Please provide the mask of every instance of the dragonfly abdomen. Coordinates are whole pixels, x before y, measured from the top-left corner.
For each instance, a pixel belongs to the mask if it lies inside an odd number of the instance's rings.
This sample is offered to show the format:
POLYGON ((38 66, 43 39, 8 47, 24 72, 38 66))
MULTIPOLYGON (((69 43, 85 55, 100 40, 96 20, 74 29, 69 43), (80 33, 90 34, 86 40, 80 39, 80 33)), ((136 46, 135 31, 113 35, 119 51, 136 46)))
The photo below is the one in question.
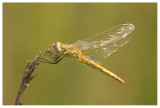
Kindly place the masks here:
POLYGON ((106 69, 98 64, 88 59, 83 57, 84 56, 81 57, 80 55, 80 58, 78 60, 83 63, 85 63, 85 64, 90 66, 106 74, 119 81, 122 83, 126 82, 115 74, 106 69))

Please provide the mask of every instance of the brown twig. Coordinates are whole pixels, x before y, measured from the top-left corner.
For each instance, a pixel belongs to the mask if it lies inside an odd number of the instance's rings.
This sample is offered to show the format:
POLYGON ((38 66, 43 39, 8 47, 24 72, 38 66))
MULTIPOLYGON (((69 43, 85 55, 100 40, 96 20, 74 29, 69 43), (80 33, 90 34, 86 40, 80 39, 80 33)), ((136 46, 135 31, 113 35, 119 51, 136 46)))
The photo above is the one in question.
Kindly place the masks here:
POLYGON ((41 58, 42 55, 40 51, 39 50, 39 54, 40 55, 36 56, 35 60, 31 63, 31 61, 28 61, 27 65, 24 72, 20 87, 16 98, 15 105, 22 105, 22 102, 21 104, 20 99, 23 93, 27 86, 29 86, 30 81, 37 76, 34 74, 32 76, 32 74, 36 68, 39 64, 41 62, 39 62, 42 57, 41 58))

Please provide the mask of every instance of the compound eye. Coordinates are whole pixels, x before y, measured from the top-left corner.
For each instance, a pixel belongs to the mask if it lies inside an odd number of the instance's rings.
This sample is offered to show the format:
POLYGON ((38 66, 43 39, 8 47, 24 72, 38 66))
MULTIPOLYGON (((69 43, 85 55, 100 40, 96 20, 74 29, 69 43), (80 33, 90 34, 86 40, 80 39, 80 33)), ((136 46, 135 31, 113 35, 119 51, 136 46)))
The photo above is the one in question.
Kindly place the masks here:
POLYGON ((59 42, 56 42, 53 46, 53 47, 56 52, 60 52, 61 51, 61 47, 59 42))

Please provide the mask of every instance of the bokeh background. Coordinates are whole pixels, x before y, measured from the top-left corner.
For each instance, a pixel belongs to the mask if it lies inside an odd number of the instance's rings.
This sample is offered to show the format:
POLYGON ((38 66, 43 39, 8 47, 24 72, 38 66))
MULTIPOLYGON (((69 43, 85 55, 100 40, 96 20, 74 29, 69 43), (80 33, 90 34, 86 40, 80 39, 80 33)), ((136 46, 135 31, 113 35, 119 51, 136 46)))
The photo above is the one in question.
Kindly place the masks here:
POLYGON ((24 70, 28 60, 34 60, 35 56, 39 54, 39 48, 44 52, 49 48, 51 44, 57 41, 64 43, 72 43, 104 31, 120 24, 127 23, 131 23, 135 25, 135 29, 132 35, 131 41, 116 52, 102 61, 102 66, 117 74, 127 82, 122 84, 115 80, 96 70, 73 59, 66 58, 56 65, 46 64, 41 63, 34 72, 38 75, 30 84, 25 91, 20 101, 26 105, 156 105, 157 103, 157 3, 3 3, 3 105, 10 105, 14 104, 15 100, 20 84, 24 70))

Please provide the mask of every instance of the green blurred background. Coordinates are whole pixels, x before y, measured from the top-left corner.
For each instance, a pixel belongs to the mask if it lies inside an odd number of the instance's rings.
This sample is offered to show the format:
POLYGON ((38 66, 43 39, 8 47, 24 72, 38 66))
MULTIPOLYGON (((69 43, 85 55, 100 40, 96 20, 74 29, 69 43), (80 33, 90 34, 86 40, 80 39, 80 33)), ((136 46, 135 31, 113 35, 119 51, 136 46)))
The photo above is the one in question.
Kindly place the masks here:
POLYGON ((51 44, 57 41, 64 43, 72 43, 104 31, 117 25, 125 23, 131 23, 135 25, 135 29, 132 35, 131 41, 126 45, 121 48, 102 62, 102 66, 117 74, 127 82, 122 84, 100 72, 73 59, 66 58, 56 65, 46 64, 41 63, 34 72, 38 75, 30 84, 25 91, 20 101, 26 105, 156 105, 157 103, 157 3, 3 3, 3 104, 6 105, 14 104, 15 100, 20 84, 24 70, 28 60, 33 60, 38 53, 40 48, 44 52, 49 48, 51 44))

